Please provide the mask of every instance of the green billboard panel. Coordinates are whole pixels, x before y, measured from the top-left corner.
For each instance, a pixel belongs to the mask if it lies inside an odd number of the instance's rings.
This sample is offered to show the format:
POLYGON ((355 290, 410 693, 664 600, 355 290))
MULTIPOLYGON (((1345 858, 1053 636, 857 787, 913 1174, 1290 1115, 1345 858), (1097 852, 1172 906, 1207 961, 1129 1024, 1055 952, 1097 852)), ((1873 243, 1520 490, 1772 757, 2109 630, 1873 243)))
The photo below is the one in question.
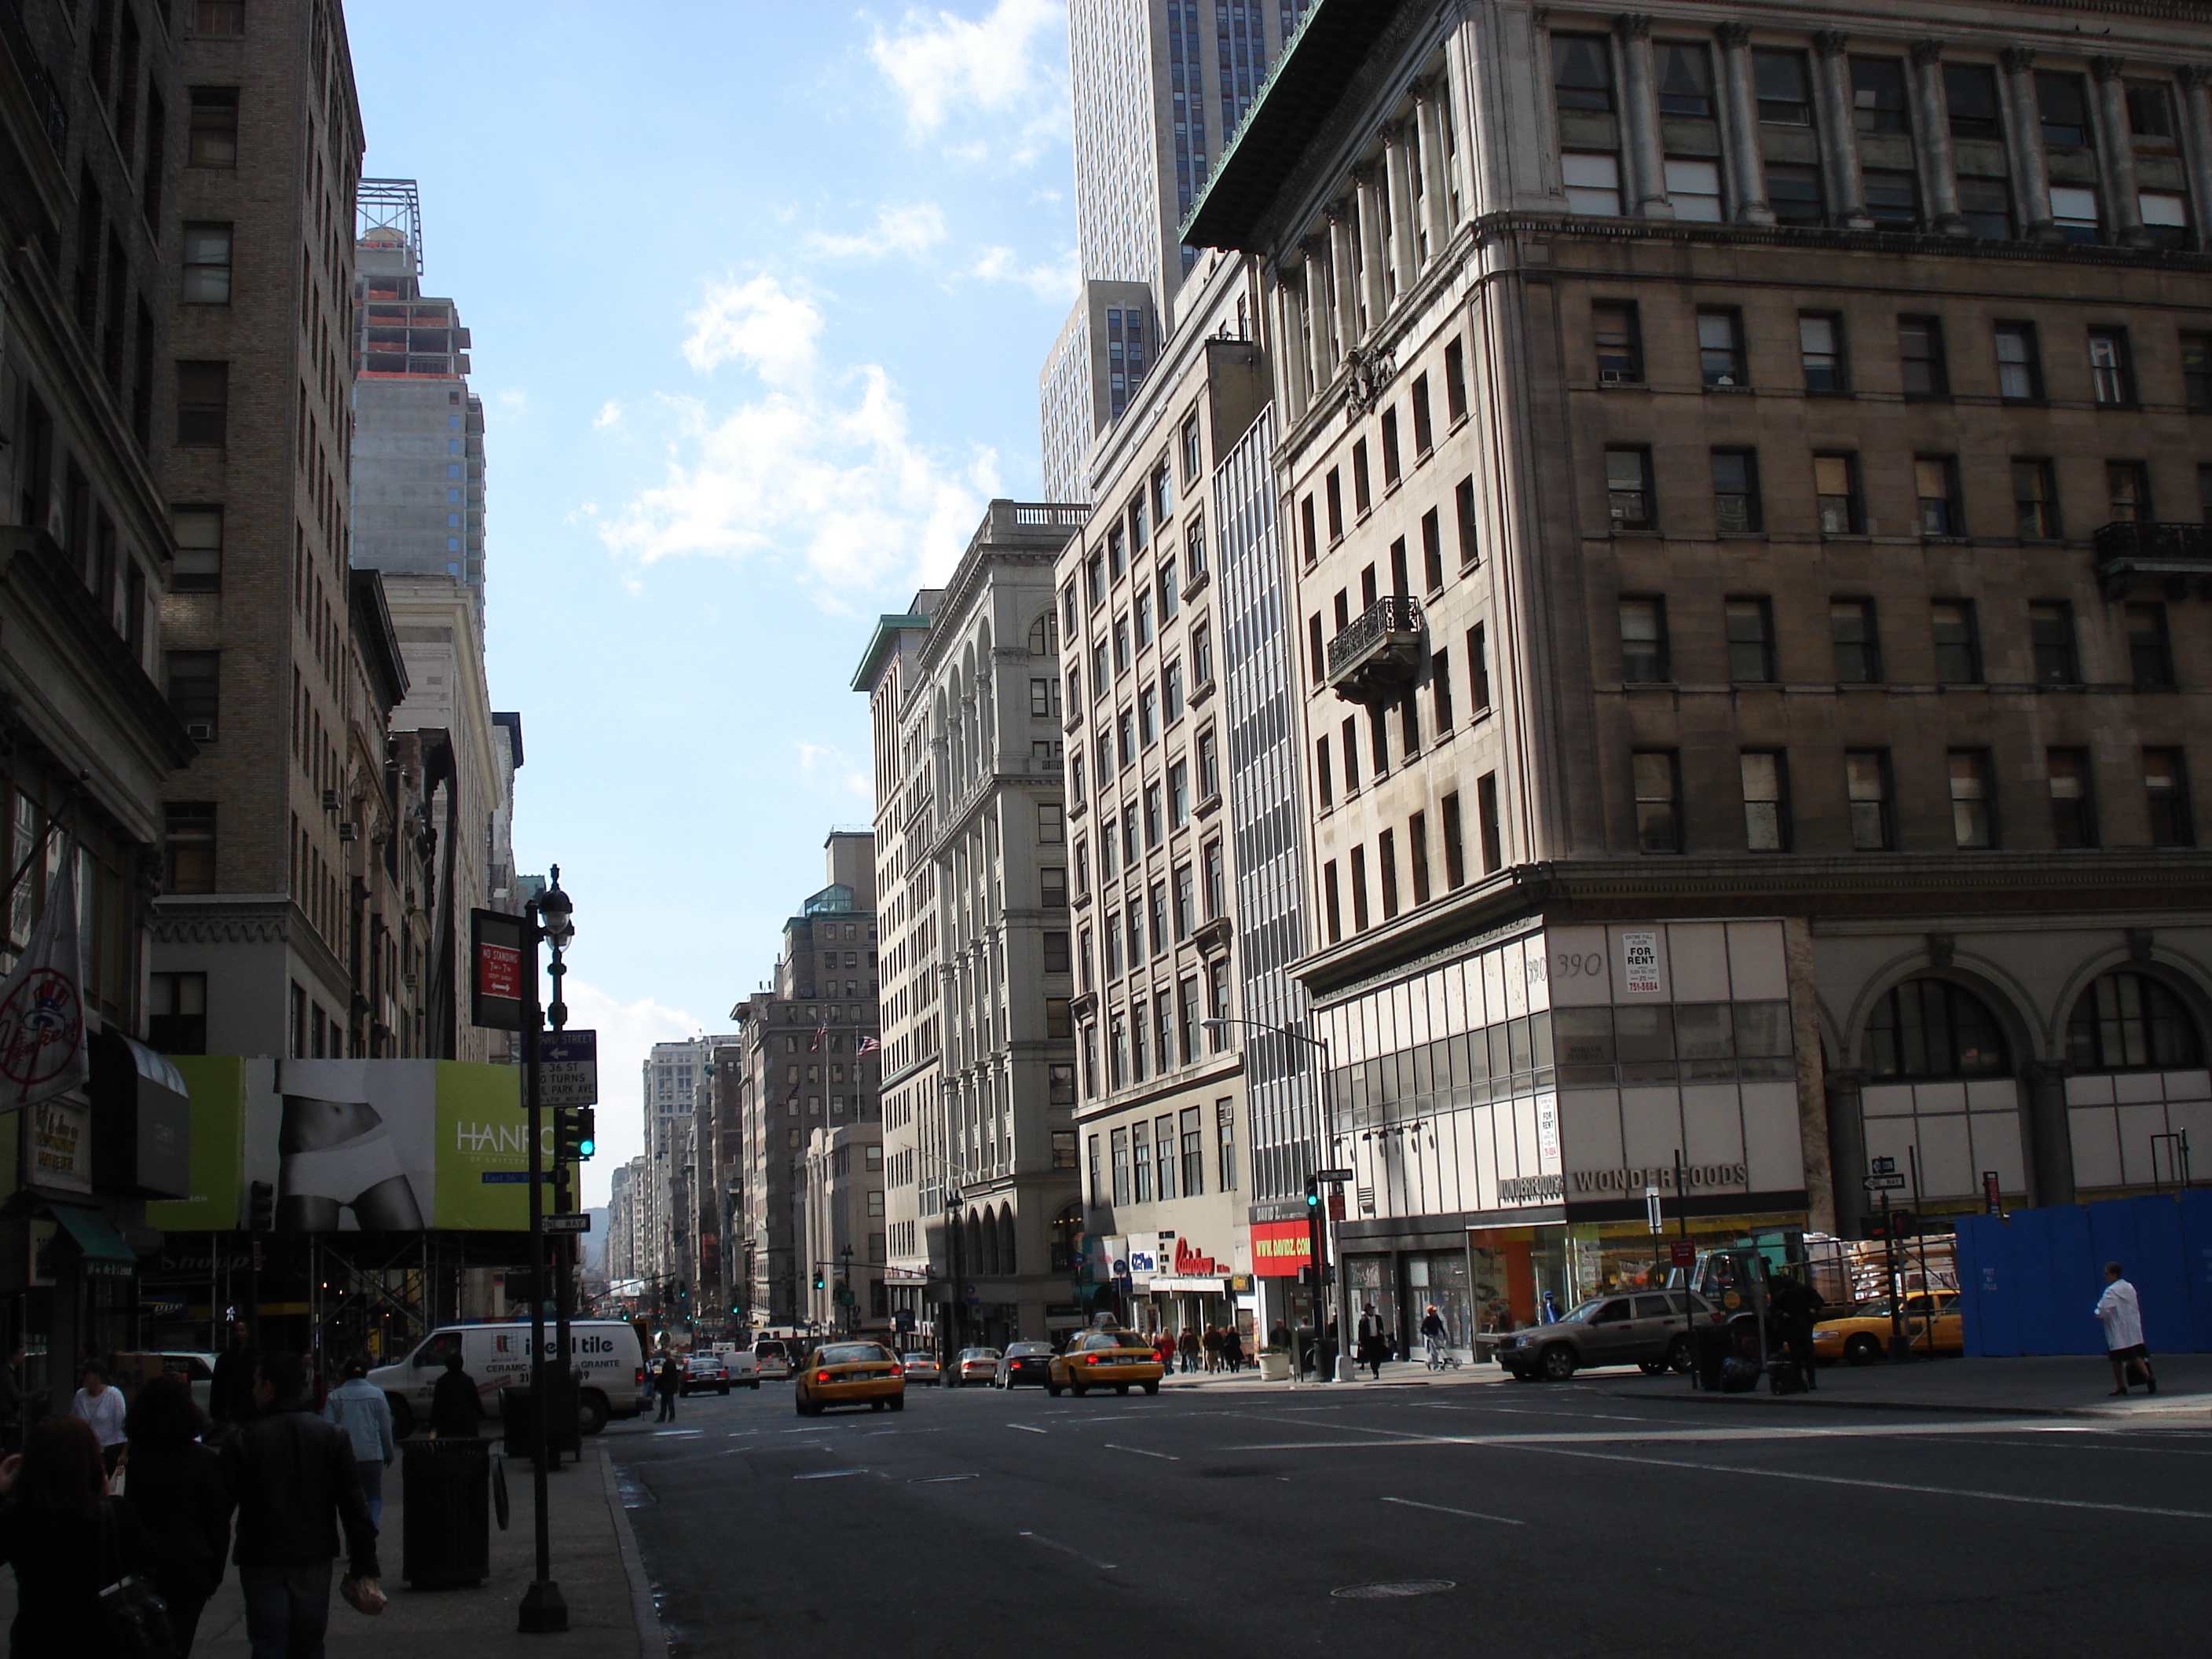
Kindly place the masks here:
POLYGON ((239 1227, 241 1219, 250 1070, 261 1071, 264 1093, 269 1063, 250 1061, 237 1056, 181 1055, 169 1057, 186 1084, 191 1101, 189 1162, 191 1197, 147 1203, 147 1224, 165 1231, 226 1231, 239 1227))

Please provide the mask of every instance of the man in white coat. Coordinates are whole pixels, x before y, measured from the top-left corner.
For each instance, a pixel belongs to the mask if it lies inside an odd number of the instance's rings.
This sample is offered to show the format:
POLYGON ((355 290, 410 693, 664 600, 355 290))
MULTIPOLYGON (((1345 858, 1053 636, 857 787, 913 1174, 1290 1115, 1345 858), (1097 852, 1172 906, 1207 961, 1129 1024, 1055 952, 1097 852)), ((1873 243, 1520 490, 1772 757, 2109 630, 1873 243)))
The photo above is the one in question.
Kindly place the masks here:
POLYGON ((2107 1262, 2105 1272, 2108 1282, 2094 1311, 2102 1328, 2116 1385, 2112 1395, 2124 1397, 2128 1392, 2128 1370, 2131 1364, 2140 1366, 2149 1394, 2156 1394, 2156 1384, 2143 1335, 2139 1302, 2135 1287, 2124 1277, 2121 1262, 2107 1262))

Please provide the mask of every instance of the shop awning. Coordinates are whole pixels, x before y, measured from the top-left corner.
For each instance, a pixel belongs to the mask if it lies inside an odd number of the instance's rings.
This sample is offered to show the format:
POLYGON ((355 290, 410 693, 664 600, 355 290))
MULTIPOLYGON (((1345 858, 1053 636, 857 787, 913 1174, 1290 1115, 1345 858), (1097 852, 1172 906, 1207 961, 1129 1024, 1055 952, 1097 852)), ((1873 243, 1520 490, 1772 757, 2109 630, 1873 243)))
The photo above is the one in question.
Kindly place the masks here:
POLYGON ((52 1204, 46 1206, 48 1212, 68 1233, 83 1257, 87 1271, 94 1274, 126 1276, 136 1273, 138 1259, 105 1213, 99 1210, 74 1205, 52 1204))
POLYGON ((1182 1277, 1157 1275, 1150 1280, 1148 1289, 1158 1291, 1175 1291, 1224 1293, 1227 1288, 1226 1278, 1220 1277, 1182 1277))

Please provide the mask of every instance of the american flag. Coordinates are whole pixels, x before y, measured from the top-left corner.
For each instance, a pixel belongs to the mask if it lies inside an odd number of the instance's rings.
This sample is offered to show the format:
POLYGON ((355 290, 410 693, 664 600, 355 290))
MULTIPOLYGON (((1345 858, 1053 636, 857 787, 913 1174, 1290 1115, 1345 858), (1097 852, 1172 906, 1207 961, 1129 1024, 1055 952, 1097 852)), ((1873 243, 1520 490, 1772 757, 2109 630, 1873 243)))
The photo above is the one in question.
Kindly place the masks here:
POLYGON ((880 1051, 881 1044, 875 1036, 866 1036, 861 1038, 855 1050, 856 1055, 862 1055, 880 1051))
POLYGON ((826 1010, 822 1015, 810 1045, 810 1052, 819 1052, 823 1048, 827 1036, 828 1019, 826 1010))

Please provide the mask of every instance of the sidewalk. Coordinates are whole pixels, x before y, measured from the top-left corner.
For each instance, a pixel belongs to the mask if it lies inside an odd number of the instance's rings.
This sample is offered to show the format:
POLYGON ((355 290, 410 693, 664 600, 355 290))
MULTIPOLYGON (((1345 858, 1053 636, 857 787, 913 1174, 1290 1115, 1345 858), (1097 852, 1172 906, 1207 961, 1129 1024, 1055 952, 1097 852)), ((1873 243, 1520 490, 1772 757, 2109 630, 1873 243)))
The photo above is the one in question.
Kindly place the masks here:
POLYGON ((1814 1392, 1779 1396, 1765 1392, 1730 1395, 1698 1392, 1680 1376, 1645 1377, 1608 1372, 1602 1378, 1611 1394, 1624 1399, 1680 1398, 1723 1407, 1751 1401, 1797 1408, 1847 1408, 1987 1414, 2075 1417, 2147 1424, 2203 1419, 2212 1415, 2212 1354, 2154 1355, 2160 1390, 2154 1397, 2134 1388, 2125 1399, 2111 1398, 2111 1370, 2100 1356, 2036 1357, 1923 1360, 1909 1364, 1821 1367, 1814 1392))
MULTIPOLYGON (((326 1650, 332 1659, 383 1659, 395 1652, 466 1652, 471 1659, 559 1654, 564 1659, 658 1659, 665 1650, 647 1577, 620 1498, 605 1442, 587 1439, 583 1461, 549 1476, 552 1571, 568 1606, 569 1632, 552 1638, 522 1636, 514 1629, 520 1601, 533 1574, 532 1477, 526 1460, 510 1460, 506 1467, 512 1504, 509 1529, 490 1531, 490 1575, 480 1588, 414 1591, 401 1580, 402 1520, 399 1463, 389 1470, 379 1550, 390 1603, 380 1617, 364 1618, 337 1595, 335 1575, 326 1650)), ((246 1659, 248 1650, 237 1572, 232 1566, 203 1616, 194 1649, 195 1659, 246 1659)), ((13 1573, 0 1573, 0 1619, 12 1619, 16 1598, 13 1573)))

